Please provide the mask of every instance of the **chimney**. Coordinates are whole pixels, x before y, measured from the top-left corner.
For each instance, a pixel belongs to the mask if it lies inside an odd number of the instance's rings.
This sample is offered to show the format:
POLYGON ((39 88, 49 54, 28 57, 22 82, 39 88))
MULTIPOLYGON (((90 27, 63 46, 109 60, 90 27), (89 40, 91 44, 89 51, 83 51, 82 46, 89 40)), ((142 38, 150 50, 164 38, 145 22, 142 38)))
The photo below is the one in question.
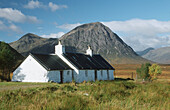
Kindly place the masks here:
POLYGON ((86 54, 91 56, 92 58, 92 51, 89 45, 87 51, 86 49, 86 54))
POLYGON ((58 55, 65 53, 65 46, 62 46, 60 40, 58 44, 58 45, 55 46, 55 54, 59 54, 58 55))

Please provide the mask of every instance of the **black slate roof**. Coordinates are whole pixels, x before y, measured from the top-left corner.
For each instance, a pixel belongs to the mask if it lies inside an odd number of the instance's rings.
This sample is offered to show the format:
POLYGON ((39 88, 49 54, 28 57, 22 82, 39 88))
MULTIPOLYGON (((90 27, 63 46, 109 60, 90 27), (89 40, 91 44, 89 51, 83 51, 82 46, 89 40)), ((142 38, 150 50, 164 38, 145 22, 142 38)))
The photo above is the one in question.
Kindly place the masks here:
POLYGON ((63 56, 68 60, 79 69, 109 69, 114 70, 114 69, 102 56, 98 55, 92 55, 92 57, 89 55, 82 54, 78 53, 64 53, 63 56))
POLYGON ((71 69, 65 62, 56 55, 51 55, 37 54, 31 53, 30 55, 37 61, 45 68, 48 70, 66 70, 71 69))

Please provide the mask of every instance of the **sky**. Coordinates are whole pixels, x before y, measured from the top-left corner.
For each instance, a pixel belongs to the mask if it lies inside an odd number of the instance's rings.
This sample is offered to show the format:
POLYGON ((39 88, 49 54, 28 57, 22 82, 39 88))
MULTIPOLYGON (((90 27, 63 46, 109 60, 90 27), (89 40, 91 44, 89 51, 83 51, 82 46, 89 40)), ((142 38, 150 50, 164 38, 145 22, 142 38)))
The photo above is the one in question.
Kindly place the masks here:
POLYGON ((27 33, 32 33, 40 36, 46 38, 58 38, 70 31, 77 26, 87 23, 96 22, 100 22, 107 26, 122 39, 126 43, 130 46, 136 51, 140 51, 145 49, 149 47, 158 48, 163 47, 170 46, 170 0, 0 0, 0 41, 4 41, 8 43, 12 42, 17 40, 27 33))

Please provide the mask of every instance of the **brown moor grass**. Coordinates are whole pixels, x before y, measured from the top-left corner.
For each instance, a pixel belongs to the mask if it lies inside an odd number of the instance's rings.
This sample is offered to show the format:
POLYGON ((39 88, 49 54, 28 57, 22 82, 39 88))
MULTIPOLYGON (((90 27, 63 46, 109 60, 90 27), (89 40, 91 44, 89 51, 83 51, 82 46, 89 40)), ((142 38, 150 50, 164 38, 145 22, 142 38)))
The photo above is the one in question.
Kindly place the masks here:
MULTIPOLYGON (((60 84, 52 83, 47 86, 34 88, 5 91, 6 92, 0 92, 0 109, 4 110, 15 109, 23 109, 21 110, 29 109, 33 110, 34 109, 60 109, 58 110, 76 109, 80 110, 81 109, 118 109, 122 110, 143 109, 148 110, 153 109, 168 110, 170 106, 170 88, 168 83, 159 82, 145 83, 138 83, 131 81, 127 81, 115 80, 113 81, 103 81, 89 82, 85 82, 81 84, 67 83, 69 84, 60 84)), ((15 86, 15 84, 12 85, 15 86)))

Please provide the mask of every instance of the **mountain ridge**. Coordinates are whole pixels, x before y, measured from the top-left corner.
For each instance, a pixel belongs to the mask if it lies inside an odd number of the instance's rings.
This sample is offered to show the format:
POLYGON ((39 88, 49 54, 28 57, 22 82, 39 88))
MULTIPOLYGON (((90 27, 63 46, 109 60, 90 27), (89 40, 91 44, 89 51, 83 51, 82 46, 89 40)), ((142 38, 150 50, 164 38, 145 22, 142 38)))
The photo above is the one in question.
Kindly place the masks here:
MULTIPOLYGON (((68 46, 71 46, 76 47, 78 52, 84 52, 87 48, 87 46, 89 43, 92 48, 94 53, 96 54, 100 53, 103 56, 109 61, 112 60, 110 61, 118 63, 122 63, 125 62, 120 60, 123 58, 127 58, 133 60, 137 59, 136 60, 136 64, 139 60, 140 63, 145 60, 146 62, 146 60, 138 56, 133 49, 124 42, 118 35, 113 32, 106 26, 101 23, 98 22, 92 23, 81 25, 75 28, 58 39, 61 40, 62 44, 64 44, 68 46), (114 58, 112 58, 110 57, 114 56, 114 58)), ((127 60, 126 63, 128 63, 127 60)))
POLYGON ((142 56, 142 57, 150 60, 158 63, 165 64, 170 64, 170 47, 163 47, 161 48, 155 49, 150 51, 146 54, 142 56))
POLYGON ((142 56, 146 54, 152 50, 154 50, 154 48, 150 47, 142 51, 136 51, 136 53, 140 56, 142 56))
POLYGON ((92 48, 94 54, 100 54, 106 59, 112 63, 138 63, 151 62, 137 55, 134 50, 123 41, 118 35, 113 32, 107 27, 101 23, 100 22, 96 22, 94 23, 90 23, 81 25, 77 27, 65 34, 60 38, 59 39, 55 38, 52 39, 37 37, 37 35, 31 34, 29 33, 25 35, 20 39, 17 41, 10 43, 10 45, 24 55, 28 55, 29 52, 42 53, 54 53, 54 46, 58 44, 58 40, 60 40, 62 44, 66 46, 66 51, 75 52, 85 53, 86 49, 89 44, 92 48))

